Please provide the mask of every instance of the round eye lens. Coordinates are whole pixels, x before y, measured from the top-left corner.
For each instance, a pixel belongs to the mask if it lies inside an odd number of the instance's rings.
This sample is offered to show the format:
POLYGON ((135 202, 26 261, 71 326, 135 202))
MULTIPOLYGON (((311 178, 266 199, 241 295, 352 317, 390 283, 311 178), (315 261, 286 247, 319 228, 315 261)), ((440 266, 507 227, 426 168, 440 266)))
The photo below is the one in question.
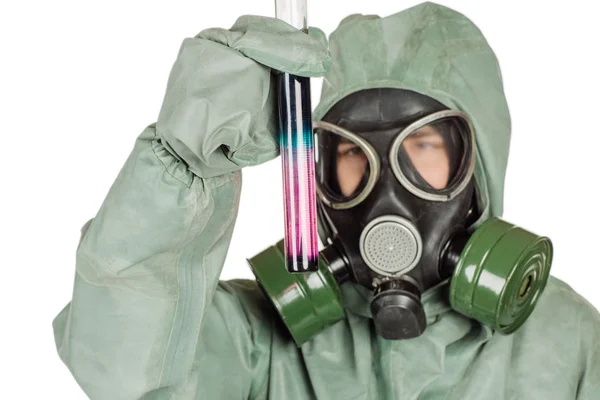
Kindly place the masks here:
POLYGON ((316 160, 316 177, 320 194, 328 203, 344 208, 352 205, 352 201, 360 201, 359 196, 364 195, 368 187, 376 177, 373 173, 374 152, 365 141, 356 135, 330 124, 321 122, 315 124, 316 160))
POLYGON ((395 156, 397 163, 397 167, 394 171, 401 182, 407 182, 421 191, 436 194, 448 194, 458 188, 464 181, 469 179, 472 172, 472 135, 468 124, 462 117, 446 117, 418 127, 408 133, 404 132, 398 139, 402 141, 391 148, 398 152, 395 156))
POLYGON ((446 116, 450 114, 463 114, 455 111, 441 112, 441 117, 424 124, 417 123, 408 131, 402 132, 391 147, 390 156, 392 160, 392 168, 400 182, 417 195, 434 200, 444 200, 459 192, 465 186, 465 182, 471 178, 473 170, 473 138, 469 124, 463 116, 446 116))
POLYGON ((417 181, 422 180, 421 184, 426 184, 435 190, 441 190, 447 188, 450 178, 450 150, 440 131, 431 125, 427 125, 409 135, 403 140, 402 145, 401 157, 405 156, 415 176, 417 181))
POLYGON ((355 197, 358 191, 363 188, 369 173, 369 165, 366 155, 360 146, 348 140, 340 140, 337 145, 337 149, 335 153, 335 177, 332 177, 335 182, 332 186, 339 190, 337 194, 341 197, 348 199, 355 197))

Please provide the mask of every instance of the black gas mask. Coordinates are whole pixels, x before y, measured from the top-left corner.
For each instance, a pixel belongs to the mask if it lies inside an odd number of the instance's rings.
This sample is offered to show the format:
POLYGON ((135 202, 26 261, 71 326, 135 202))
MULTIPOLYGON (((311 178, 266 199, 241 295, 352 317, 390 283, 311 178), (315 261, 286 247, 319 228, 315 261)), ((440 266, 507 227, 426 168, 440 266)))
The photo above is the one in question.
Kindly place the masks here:
POLYGON ((444 248, 452 236, 463 233, 466 229, 473 198, 474 142, 468 119, 464 114, 451 110, 431 98, 410 91, 394 89, 371 89, 352 94, 335 105, 321 121, 316 123, 318 202, 321 240, 334 245, 348 261, 352 280, 376 292, 371 309, 378 330, 383 337, 393 339, 415 337, 422 333, 426 325, 419 294, 446 278, 442 260, 444 248))
POLYGON ((498 219, 493 219, 484 224, 473 234, 468 230, 478 217, 474 179, 475 153, 475 136, 468 117, 462 112, 449 109, 434 99, 415 92, 399 89, 368 89, 350 95, 340 101, 320 121, 314 122, 319 236, 326 247, 320 254, 320 271, 308 277, 295 279, 265 265, 276 263, 281 244, 265 251, 249 261, 259 282, 279 311, 298 344, 344 315, 338 286, 348 280, 372 290, 371 314, 378 333, 385 339, 409 339, 421 335, 427 326, 421 295, 426 290, 452 277, 449 301, 456 310, 508 333, 522 324, 531 311, 547 280, 551 258, 551 242, 498 219), (504 285, 491 290, 494 296, 484 296, 490 289, 484 280, 490 272, 504 280, 504 285), (313 314, 315 318, 307 318, 303 313, 313 314))

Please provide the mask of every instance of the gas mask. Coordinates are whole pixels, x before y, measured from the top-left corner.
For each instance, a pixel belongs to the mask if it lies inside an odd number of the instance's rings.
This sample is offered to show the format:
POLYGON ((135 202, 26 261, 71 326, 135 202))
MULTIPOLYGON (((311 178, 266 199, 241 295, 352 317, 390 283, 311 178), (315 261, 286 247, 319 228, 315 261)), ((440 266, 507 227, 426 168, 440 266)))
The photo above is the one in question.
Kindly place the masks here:
POLYGON ((449 109, 432 98, 411 91, 399 89, 368 89, 350 95, 340 101, 319 121, 314 123, 319 235, 326 247, 320 252, 319 271, 304 275, 289 274, 284 267, 282 242, 255 256, 249 262, 263 291, 275 306, 295 341, 300 345, 322 330, 344 317, 340 285, 351 282, 372 290, 371 313, 378 334, 388 340, 409 339, 420 336, 426 328, 426 317, 420 296, 424 291, 450 279, 449 301, 453 309, 502 333, 510 334, 523 324, 532 311, 548 279, 552 256, 551 242, 497 218, 486 221, 474 231, 470 228, 479 217, 474 172, 476 157, 475 135, 468 117, 462 112, 449 109))

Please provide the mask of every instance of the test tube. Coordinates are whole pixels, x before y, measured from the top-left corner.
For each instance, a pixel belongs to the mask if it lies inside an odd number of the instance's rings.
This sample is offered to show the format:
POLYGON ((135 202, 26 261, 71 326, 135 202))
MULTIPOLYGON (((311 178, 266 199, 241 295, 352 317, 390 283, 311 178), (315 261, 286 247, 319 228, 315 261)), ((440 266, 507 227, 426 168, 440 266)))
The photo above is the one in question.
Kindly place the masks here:
MULTIPOLYGON (((279 118, 283 189, 285 230, 284 235, 286 267, 289 273, 300 273, 313 272, 318 269, 318 246, 316 216, 316 204, 314 150, 312 128, 312 113, 310 97, 310 78, 291 75, 287 73, 279 73, 279 118)), ((306 0, 275 0, 276 18, 283 20, 298 29, 308 33, 306 11, 307 7, 306 0)))

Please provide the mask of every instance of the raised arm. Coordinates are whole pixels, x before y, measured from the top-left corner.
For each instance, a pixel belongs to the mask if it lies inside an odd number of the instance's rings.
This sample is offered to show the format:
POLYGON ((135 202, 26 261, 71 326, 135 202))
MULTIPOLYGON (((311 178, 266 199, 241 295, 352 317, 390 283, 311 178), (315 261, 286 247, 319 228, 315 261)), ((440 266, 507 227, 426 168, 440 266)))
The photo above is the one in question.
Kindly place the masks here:
MULTIPOLYGON (((190 379, 201 333, 215 293, 235 222, 241 185, 240 168, 265 162, 278 154, 277 135, 276 92, 271 68, 305 76, 321 76, 330 62, 323 35, 318 31, 311 37, 276 19, 246 16, 240 18, 230 30, 210 29, 184 41, 170 76, 163 105, 157 123, 147 127, 137 139, 130 155, 94 219, 84 227, 78 250, 73 299, 53 321, 58 353, 87 395, 93 399, 126 399, 155 398, 190 379)), ((224 317, 241 326, 249 323, 241 312, 224 317)), ((249 388, 251 377, 241 375, 238 384, 249 388)), ((229 310, 237 310, 231 298, 229 310)), ((251 342, 237 341, 247 347, 251 342)), ((237 353, 242 354, 250 349, 240 349, 237 353)))

